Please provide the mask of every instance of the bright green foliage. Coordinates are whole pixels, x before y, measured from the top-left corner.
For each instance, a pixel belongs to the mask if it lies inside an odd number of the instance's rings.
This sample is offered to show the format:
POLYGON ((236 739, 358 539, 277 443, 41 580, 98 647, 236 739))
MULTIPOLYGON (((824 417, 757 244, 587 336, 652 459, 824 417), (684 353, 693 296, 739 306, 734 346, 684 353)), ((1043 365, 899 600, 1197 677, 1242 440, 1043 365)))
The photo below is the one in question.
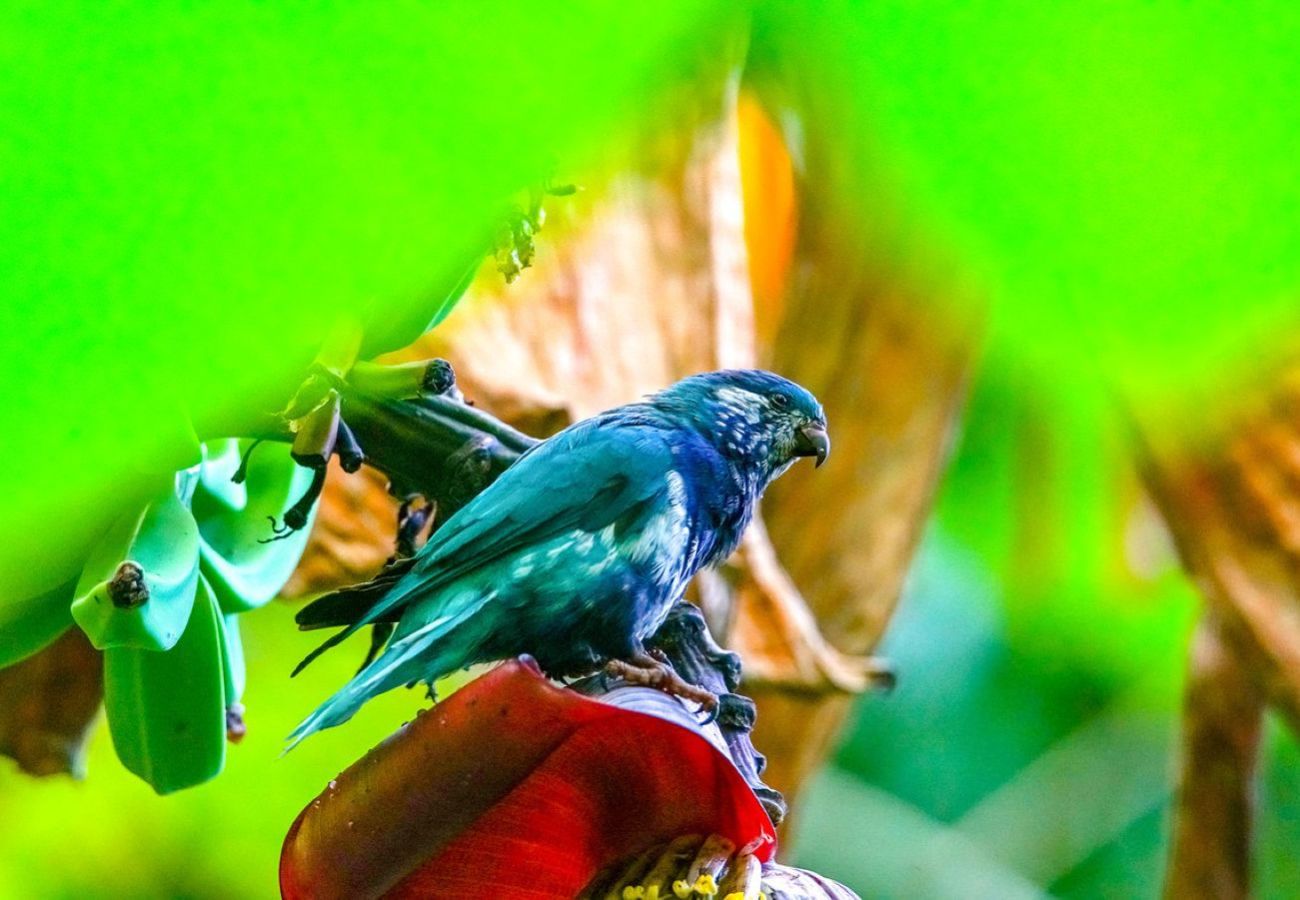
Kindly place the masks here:
POLYGON ((306 490, 312 479, 311 470, 297 465, 291 457, 289 445, 264 441, 250 454, 243 484, 230 481, 251 441, 224 440, 208 443, 201 477, 194 493, 193 511, 199 525, 201 568, 225 613, 238 613, 260 606, 273 598, 291 575, 305 547, 315 514, 314 510, 304 528, 278 540, 269 540, 273 534, 269 519, 278 519, 306 490))
POLYGON ((70 581, 37 595, 0 603, 0 668, 20 661, 50 643, 72 624, 69 608, 76 582, 70 581))
MULTIPOLYGON (((619 7, 583 0, 552 8, 462 3, 165 6, 130 2, 109 7, 8 4, 0 18, 0 326, 8 341, 0 376, 7 417, 5 466, 0 467, 0 604, 22 634, 1 627, 7 659, 29 653, 57 634, 64 620, 57 604, 28 600, 84 569, 76 617, 99 646, 172 647, 185 627, 200 569, 226 615, 251 609, 273 598, 296 564, 309 529, 272 543, 268 516, 280 517, 311 480, 280 445, 255 450, 244 486, 229 483, 241 446, 219 441, 252 414, 282 407, 335 323, 345 315, 366 324, 363 355, 401 347, 448 313, 487 250, 513 195, 550 177, 559 162, 576 169, 594 158, 616 124, 636 120, 715 54, 706 51, 724 23, 742 21, 728 4, 686 1, 619 7), (123 497, 137 496, 140 483, 194 463, 195 433, 211 441, 193 497, 169 495, 122 515, 123 497), (142 564, 152 599, 129 610, 105 602, 104 584, 128 557, 142 564)), ((221 635, 193 624, 171 650, 139 663, 134 705, 165 720, 170 694, 151 680, 188 659, 220 658, 221 635)), ((120 740, 130 767, 162 791, 219 770, 220 760, 179 777, 162 768, 163 740, 145 762, 120 740)), ((225 629, 228 693, 240 694, 234 621, 225 629)), ((115 740, 127 726, 121 704, 108 704, 115 740)))
POLYGON ((1129 0, 1070 4, 1012 0, 831 0, 827 2, 761 4, 755 51, 763 68, 804 86, 794 105, 820 113, 807 130, 826 129, 830 157, 807 160, 810 184, 833 173, 849 181, 830 202, 844 210, 846 228, 860 229, 871 253, 891 267, 911 265, 923 291, 993 299, 992 338, 1006 342, 1033 374, 1065 393, 1099 374, 1150 401, 1163 400, 1190 387, 1223 388, 1232 370, 1254 366, 1277 345, 1278 329, 1293 329, 1300 276, 1300 111, 1293 97, 1300 80, 1300 5, 1283 0, 1238 3, 1129 0))
POLYGON ((105 652, 105 705, 114 746, 121 761, 127 768, 164 794, 202 783, 222 771, 226 749, 226 681, 223 657, 224 635, 220 613, 210 588, 201 580, 190 621, 178 643, 168 652, 116 647, 105 652))
POLYGON ((199 530, 187 502, 198 473, 187 471, 176 474, 175 482, 141 508, 120 516, 92 549, 76 587, 72 616, 98 649, 126 647, 165 652, 178 642, 190 617, 199 576, 199 530), (124 564, 137 566, 143 575, 144 599, 128 606, 112 599, 110 585, 124 564))
POLYGON ((5 466, 0 469, 0 583, 33 594, 75 572, 89 542, 106 524, 94 519, 131 471, 167 471, 187 465, 180 435, 191 420, 205 440, 234 433, 205 424, 229 414, 283 405, 340 314, 355 315, 369 325, 365 353, 399 347, 424 331, 463 287, 466 270, 483 257, 510 200, 529 185, 587 167, 623 123, 644 119, 690 70, 714 59, 721 22, 739 20, 742 10, 729 3, 674 0, 650 4, 427 2, 382 3, 44 4, 19 1, 0 7, 0 331, 7 338, 0 383, 6 406, 5 466), (48 513, 75 500, 86 515, 56 518, 48 513))

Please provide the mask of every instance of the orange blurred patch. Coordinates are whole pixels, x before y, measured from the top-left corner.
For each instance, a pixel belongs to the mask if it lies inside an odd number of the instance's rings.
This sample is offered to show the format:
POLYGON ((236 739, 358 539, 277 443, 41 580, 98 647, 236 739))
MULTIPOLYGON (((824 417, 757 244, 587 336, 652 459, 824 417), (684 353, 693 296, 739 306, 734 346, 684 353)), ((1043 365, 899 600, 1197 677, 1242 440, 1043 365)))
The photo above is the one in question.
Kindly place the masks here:
POLYGON ((766 111, 752 94, 742 91, 737 106, 740 164, 744 210, 744 230, 755 310, 757 338, 760 349, 771 347, 783 312, 784 296, 791 267, 797 231, 797 215, 793 161, 779 130, 766 111))

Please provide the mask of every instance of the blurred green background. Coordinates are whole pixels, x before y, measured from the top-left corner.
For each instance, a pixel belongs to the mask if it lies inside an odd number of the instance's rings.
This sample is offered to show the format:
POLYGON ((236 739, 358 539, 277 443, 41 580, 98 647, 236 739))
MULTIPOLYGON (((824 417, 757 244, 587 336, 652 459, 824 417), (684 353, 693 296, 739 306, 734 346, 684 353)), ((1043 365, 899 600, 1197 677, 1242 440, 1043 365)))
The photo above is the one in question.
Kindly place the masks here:
MULTIPOLYGON (((1168 847, 1186 648, 1200 599, 1177 565, 1167 538, 1140 494, 1116 424, 1099 407, 1047 405, 1043 393, 992 365, 977 382, 960 443, 903 599, 880 650, 901 672, 893 694, 863 698, 832 765, 815 781, 798 824, 794 856, 799 864, 839 877, 868 897, 1067 898, 1150 898, 1159 897, 1168 847)), ((1254 865, 1256 897, 1300 897, 1300 753, 1291 732, 1270 718, 1261 755, 1254 865)))
MULTIPOLYGON (((1290 2, 1110 2, 1074 5, 933 1, 713 4, 493 3, 349 5, 7 4, 0 14, 0 389, 6 404, 0 584, 23 592, 64 578, 126 475, 173 459, 176 409, 215 417, 236 404, 282 396, 338 311, 364 309, 401 339, 456 276, 513 193, 556 169, 568 179, 657 114, 708 65, 748 39, 754 60, 813 85, 819 115, 855 185, 841 201, 897 255, 924 259, 935 248, 992 302, 990 344, 934 518, 883 650, 902 672, 895 694, 865 698, 834 764, 817 783, 800 823, 794 858, 877 897, 1155 897, 1163 863, 1184 652, 1197 604, 1140 494, 1106 397, 1115 384, 1160 403, 1187 385, 1225 385, 1274 349, 1262 336, 1286 330, 1300 283, 1299 7, 1290 2)), ((286 673, 315 641, 291 628, 291 609, 275 604, 244 617, 250 734, 214 783, 162 799, 118 766, 103 728, 94 739, 87 782, 31 781, 0 764, 0 897, 270 897, 283 830, 329 778, 421 704, 403 693, 370 704, 353 723, 278 758, 282 737, 355 663, 332 653, 291 684, 286 673)), ((1262 777, 1256 863, 1260 897, 1300 897, 1300 754, 1288 733, 1271 726, 1262 777)))

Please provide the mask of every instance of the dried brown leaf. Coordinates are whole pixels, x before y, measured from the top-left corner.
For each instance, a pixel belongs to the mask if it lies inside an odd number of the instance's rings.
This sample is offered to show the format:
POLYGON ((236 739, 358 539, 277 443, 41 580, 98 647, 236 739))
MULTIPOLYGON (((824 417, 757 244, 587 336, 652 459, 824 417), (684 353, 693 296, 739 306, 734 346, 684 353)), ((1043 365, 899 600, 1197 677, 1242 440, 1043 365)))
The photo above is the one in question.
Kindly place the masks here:
POLYGON ((24 660, 0 671, 0 753, 14 759, 22 770, 32 775, 43 776, 66 773, 78 778, 84 777, 86 746, 102 701, 103 687, 103 656, 94 649, 80 629, 71 628, 49 646, 24 660))

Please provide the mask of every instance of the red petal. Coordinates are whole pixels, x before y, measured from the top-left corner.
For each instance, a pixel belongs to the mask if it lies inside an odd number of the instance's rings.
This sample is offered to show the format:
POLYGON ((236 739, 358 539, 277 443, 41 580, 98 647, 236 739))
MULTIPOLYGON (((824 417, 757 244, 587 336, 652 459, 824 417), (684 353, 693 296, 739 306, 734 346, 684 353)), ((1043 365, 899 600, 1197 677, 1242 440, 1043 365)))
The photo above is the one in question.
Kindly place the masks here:
POLYGON ((654 843, 689 833, 721 833, 740 845, 758 844, 760 859, 771 857, 775 833, 764 811, 729 759, 699 734, 652 716, 613 707, 554 686, 528 665, 511 661, 473 682, 413 721, 353 765, 301 813, 288 834, 281 858, 281 891, 286 898, 373 897, 388 891, 395 897, 489 895, 546 900, 573 897, 604 866, 654 843))

